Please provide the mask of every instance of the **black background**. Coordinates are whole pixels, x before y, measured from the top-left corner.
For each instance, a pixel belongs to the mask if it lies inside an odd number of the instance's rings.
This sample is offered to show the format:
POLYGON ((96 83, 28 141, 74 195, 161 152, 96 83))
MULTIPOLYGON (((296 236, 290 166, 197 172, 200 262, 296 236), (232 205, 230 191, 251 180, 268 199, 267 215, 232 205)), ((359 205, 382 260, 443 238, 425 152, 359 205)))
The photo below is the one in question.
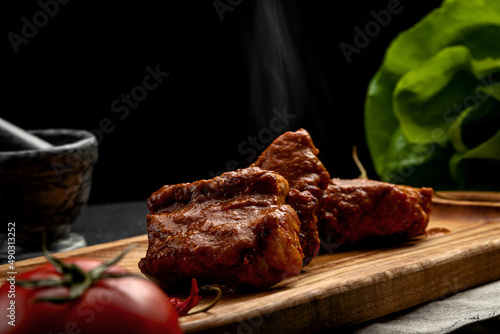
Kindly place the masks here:
MULTIPOLYGON (((233 8, 222 13, 223 21, 214 7, 214 1, 178 1, 104 2, 75 0, 59 5, 58 12, 47 20, 27 42, 20 45, 17 54, 8 38, 9 33, 22 35, 23 17, 33 23, 33 16, 43 9, 37 0, 3 3, 4 40, 3 44, 4 72, 3 105, 0 116, 26 129, 47 128, 72 128, 98 130, 103 119, 108 119, 114 129, 100 138, 100 158, 95 167, 90 203, 145 199, 163 185, 208 178, 225 170, 244 167, 251 163, 250 154, 242 154, 238 146, 251 147, 249 136, 267 135, 274 109, 284 110, 295 116, 282 131, 307 128, 320 152, 320 158, 334 177, 352 178, 359 174, 351 158, 352 146, 356 145, 371 178, 377 178, 372 167, 364 136, 363 109, 367 85, 381 63, 390 41, 400 32, 410 27, 438 5, 440 1, 400 1, 401 11, 368 42, 348 63, 339 46, 343 42, 354 45, 355 27, 362 29, 374 18, 370 12, 382 10, 395 1, 330 1, 326 0, 282 1, 283 19, 272 24, 283 32, 289 32, 284 44, 275 47, 285 52, 272 59, 260 45, 264 36, 274 36, 262 15, 262 3, 249 0, 220 1, 233 8), (112 102, 142 83, 147 66, 171 73, 125 117, 111 109, 112 102), (271 59, 273 64, 294 63, 275 72, 286 82, 282 91, 267 80, 258 85, 257 74, 265 75, 269 69, 261 66, 271 59)), ((279 16, 273 0, 262 1, 271 8, 271 18, 279 16)))

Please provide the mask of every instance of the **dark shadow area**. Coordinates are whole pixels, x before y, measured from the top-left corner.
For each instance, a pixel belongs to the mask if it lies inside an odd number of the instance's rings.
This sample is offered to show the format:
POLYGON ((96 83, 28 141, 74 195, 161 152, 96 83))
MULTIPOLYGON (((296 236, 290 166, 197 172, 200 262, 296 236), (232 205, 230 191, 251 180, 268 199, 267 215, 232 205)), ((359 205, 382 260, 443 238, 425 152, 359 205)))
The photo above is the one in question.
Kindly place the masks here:
POLYGON ((371 28, 382 10, 387 10, 388 1, 333 2, 324 0, 275 2, 242 1, 223 11, 210 1, 192 3, 172 2, 167 5, 154 2, 70 2, 46 8, 34 0, 6 4, 3 14, 5 39, 4 78, 5 85, 2 117, 26 129, 51 128, 78 128, 94 132, 99 140, 100 157, 95 169, 90 203, 143 200, 163 185, 209 178, 224 171, 248 166, 259 152, 275 137, 285 131, 307 128, 320 152, 320 158, 334 177, 355 178, 358 172, 351 158, 352 145, 358 146, 360 158, 367 168, 370 177, 376 178, 365 143, 363 123, 363 108, 367 85, 381 63, 386 47, 398 33, 410 27, 438 5, 441 1, 420 2, 400 1, 397 14, 387 17, 355 53, 346 51, 345 44, 356 45, 358 31, 371 28), (277 45, 272 38, 274 33, 286 43, 277 45), (264 3, 274 3, 276 7, 258 8, 264 3), (279 123, 270 123, 278 117, 279 123))

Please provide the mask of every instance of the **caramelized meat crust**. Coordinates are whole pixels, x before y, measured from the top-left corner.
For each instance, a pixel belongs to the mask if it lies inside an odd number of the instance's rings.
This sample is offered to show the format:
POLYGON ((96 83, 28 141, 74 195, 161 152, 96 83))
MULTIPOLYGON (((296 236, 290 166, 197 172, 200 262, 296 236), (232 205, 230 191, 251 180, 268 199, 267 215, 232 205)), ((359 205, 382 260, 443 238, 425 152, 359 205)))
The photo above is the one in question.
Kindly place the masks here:
POLYGON ((319 234, 326 243, 335 248, 344 244, 352 244, 366 238, 381 236, 397 236, 407 239, 423 233, 426 229, 431 209, 431 200, 434 191, 430 188, 415 188, 407 186, 396 185, 378 181, 363 179, 344 180, 340 179, 332 179, 320 200, 320 208, 317 213, 319 234))
POLYGON ((264 151, 252 165, 268 170, 274 171, 281 175, 288 181, 291 190, 286 201, 297 211, 301 224, 300 240, 305 255, 304 265, 308 264, 319 251, 320 243, 317 230, 317 218, 315 212, 318 206, 318 202, 323 190, 329 185, 330 175, 316 155, 320 152, 314 145, 310 135, 304 128, 294 132, 286 132, 274 140, 264 151))
POLYGON ((200 284, 223 284, 235 289, 247 287, 265 289, 290 276, 298 275, 303 265, 307 265, 320 250, 320 237, 328 251, 343 245, 356 243, 369 238, 385 236, 407 239, 425 232, 431 210, 433 190, 429 188, 416 188, 363 179, 348 180, 330 179, 330 175, 317 156, 318 152, 308 132, 302 129, 295 132, 288 132, 275 139, 251 167, 232 172, 228 172, 209 180, 165 186, 151 195, 147 202, 150 213, 147 217, 149 245, 146 255, 138 264, 143 273, 158 279, 163 288, 170 290, 180 285, 189 286, 192 278, 196 278, 200 284))
POLYGON ((296 211, 301 224, 299 238, 305 256, 303 260, 303 264, 304 266, 310 263, 314 256, 318 254, 320 246, 320 243, 317 226, 317 220, 316 211, 318 210, 319 204, 318 200, 308 191, 301 192, 296 189, 291 189, 287 198, 287 203, 296 211))
POLYGON ((298 189, 299 191, 320 189, 324 189, 329 185, 330 175, 317 156, 319 150, 315 147, 309 134, 306 130, 301 129, 295 132, 287 132, 275 139, 264 151, 252 165, 267 170, 274 171, 283 176, 288 182, 291 189, 298 189))
POLYGON ((262 289, 272 286, 287 277, 299 274, 302 266, 303 254, 299 239, 300 223, 296 212, 289 206, 285 204, 285 197, 289 190, 287 181, 278 174, 254 167, 226 173, 212 179, 177 185, 165 186, 150 196, 148 204, 151 214, 147 216, 149 244, 146 256, 138 263, 142 272, 159 280, 163 288, 169 289, 182 284, 188 284, 193 277, 201 283, 215 283, 227 285, 233 288, 249 286, 262 289))
POLYGON ((236 171, 228 172, 209 180, 202 180, 191 183, 185 183, 173 185, 166 185, 157 191, 153 193, 147 201, 148 208, 151 214, 155 214, 165 212, 174 212, 186 206, 206 202, 210 200, 225 200, 242 196, 251 197, 258 202, 260 200, 272 204, 285 204, 285 199, 289 189, 288 182, 281 176, 275 173, 262 170, 258 168, 247 168, 236 171))

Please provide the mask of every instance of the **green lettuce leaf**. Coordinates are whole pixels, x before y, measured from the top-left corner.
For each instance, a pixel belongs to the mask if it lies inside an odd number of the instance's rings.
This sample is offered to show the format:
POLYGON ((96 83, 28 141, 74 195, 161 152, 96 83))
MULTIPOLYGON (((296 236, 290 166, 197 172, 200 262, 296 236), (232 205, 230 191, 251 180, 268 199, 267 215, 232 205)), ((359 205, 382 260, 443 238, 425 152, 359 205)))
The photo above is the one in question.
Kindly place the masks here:
POLYGON ((382 64, 369 84, 365 106, 365 131, 369 149, 375 169, 382 180, 395 183, 402 183, 418 186, 431 186, 438 189, 483 189, 489 184, 492 189, 500 190, 500 186, 495 182, 487 182, 485 173, 476 174, 481 165, 491 168, 497 167, 500 143, 496 137, 500 127, 500 0, 445 0, 439 8, 431 12, 413 27, 397 36, 387 50, 382 64))
POLYGON ((428 142, 436 128, 440 128, 446 131, 450 123, 445 121, 455 113, 454 109, 464 103, 456 97, 474 96, 474 90, 480 83, 472 71, 471 56, 470 51, 462 46, 452 46, 444 49, 420 65, 410 70, 401 77, 397 84, 393 93, 393 102, 394 112, 400 123, 401 129, 407 138, 411 138, 415 142, 428 142))
POLYGON ((500 189, 500 179, 497 174, 500 170, 500 129, 494 136, 472 149, 461 153, 455 153, 450 161, 450 167, 453 178, 459 183, 461 189, 466 189, 470 187, 487 190, 496 189, 500 189))

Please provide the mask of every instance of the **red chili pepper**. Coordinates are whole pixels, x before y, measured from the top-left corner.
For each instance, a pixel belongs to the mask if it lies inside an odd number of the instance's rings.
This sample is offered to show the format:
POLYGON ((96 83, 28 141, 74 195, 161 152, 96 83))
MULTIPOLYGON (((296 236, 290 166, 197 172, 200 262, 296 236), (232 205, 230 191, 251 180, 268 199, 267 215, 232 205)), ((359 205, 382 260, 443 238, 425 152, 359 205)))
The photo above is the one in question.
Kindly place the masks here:
POLYGON ((193 278, 192 281, 191 291, 189 297, 184 300, 177 298, 170 298, 170 301, 176 310, 179 316, 183 316, 187 314, 194 306, 196 306, 201 299, 201 296, 198 295, 198 288, 196 279, 193 278))

